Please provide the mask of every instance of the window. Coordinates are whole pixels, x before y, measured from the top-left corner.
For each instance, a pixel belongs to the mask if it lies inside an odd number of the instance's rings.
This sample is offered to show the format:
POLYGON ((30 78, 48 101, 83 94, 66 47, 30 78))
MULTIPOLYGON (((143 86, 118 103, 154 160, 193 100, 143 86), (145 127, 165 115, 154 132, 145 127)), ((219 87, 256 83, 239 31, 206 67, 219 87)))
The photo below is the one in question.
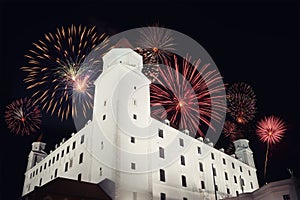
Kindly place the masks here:
POLYGON ((181 165, 185 165, 185 158, 182 154, 180 157, 181 163, 181 165))
POLYGON ((105 149, 104 148, 104 143, 105 142, 101 141, 101 150, 105 149))
POLYGON ((106 119, 106 115, 104 114, 102 118, 104 121, 106 119))
POLYGON ((69 171, 68 170, 68 163, 69 162, 65 163, 65 172, 69 171))
POLYGON ((212 171, 213 169, 213 176, 217 176, 216 171, 216 170, 213 166, 212 171))
POLYGON ((30 173, 30 178, 32 178, 32 173, 30 173))
POLYGON ((33 171, 33 178, 35 175, 35 171, 33 171))
POLYGON ((46 169, 47 165, 47 163, 44 164, 44 169, 46 169))
POLYGON ((55 157, 53 157, 52 161, 52 165, 55 161, 55 157))
POLYGON ((232 168, 235 169, 235 166, 233 162, 232 164, 232 168))
POLYGON ((215 154, 211 153, 211 157, 214 161, 215 157, 214 159, 214 155, 215 154))
POLYGON ((73 159, 70 159, 70 163, 69 168, 71 168, 73 163, 73 159))
POLYGON ((251 176, 251 173, 249 169, 248 172, 249 176, 251 176))
POLYGON ((64 155, 64 150, 62 150, 61 155, 62 158, 64 155))
POLYGON ((133 99, 133 105, 136 105, 136 99, 133 99))
POLYGON ((102 175, 102 167, 100 167, 100 173, 99 173, 101 177, 102 175))
POLYGON ((79 181, 81 181, 82 175, 83 174, 79 173, 77 179, 79 181))
POLYGON ((49 167, 51 164, 51 160, 49 160, 48 165, 49 167))
POLYGON ((67 146, 66 154, 70 153, 69 152, 70 146, 67 146))
POLYGON ((230 194, 230 190, 231 189, 227 188, 227 194, 230 194))
POLYGON ((136 164, 135 163, 131 163, 131 169, 135 170, 136 168, 136 164))
POLYGON ((82 135, 81 138, 81 144, 85 143, 84 142, 84 135, 82 135))
POLYGON ((166 194, 164 193, 160 193, 160 199, 162 200, 166 200, 166 194))
POLYGON ((289 194, 284 195, 282 196, 283 198, 283 200, 290 200, 291 199, 289 194))
POLYGON ((36 169, 36 176, 38 173, 38 169, 36 169))
POLYGON ((106 106, 107 102, 105 100, 104 102, 104 106, 106 106))
POLYGON ((181 138, 179 138, 179 142, 180 146, 184 147, 184 140, 181 138))
POLYGON ((242 167, 241 165, 240 168, 240 172, 243 172, 242 167))
POLYGON ((253 189, 253 184, 254 183, 250 182, 251 189, 253 189))
POLYGON ((58 177, 57 176, 58 169, 55 169, 54 177, 58 177))
POLYGON ((136 90, 136 86, 134 86, 134 90, 136 90))
POLYGON ((133 137, 131 137, 131 143, 135 143, 135 138, 133 137))
POLYGON ((183 200, 188 200, 188 198, 184 197, 183 196, 183 200))
POLYGON ((201 181, 201 189, 205 189, 205 182, 203 181, 201 181))
POLYGON ((198 154, 201 154, 201 147, 198 146, 197 149, 198 154))
POLYGON ((203 171, 203 165, 200 161, 199 163, 199 168, 202 173, 203 171))
POLYGON ((234 183, 237 183, 237 179, 235 175, 234 178, 234 183))
POLYGON ((228 180, 228 176, 227 172, 223 173, 225 174, 225 180, 228 180))
POLYGON ((241 185, 244 186, 245 186, 245 183, 243 178, 241 178, 241 185))
POLYGON ((40 187, 42 184, 42 178, 40 178, 39 185, 40 187))
POLYGON ((133 114, 133 119, 137 120, 137 115, 135 114, 133 114))
POLYGON ((238 190, 237 192, 236 190, 236 196, 240 195, 239 194, 238 190))
POLYGON ((187 187, 186 177, 183 175, 181 177, 182 182, 182 186, 185 187, 187 187))
POLYGON ((165 158, 164 153, 164 149, 161 147, 159 147, 159 155, 161 158, 165 158))
POLYGON ((164 130, 160 129, 158 131, 158 136, 162 138, 163 138, 163 131, 164 130))
POLYGON ((83 153, 81 153, 79 157, 79 163, 80 165, 83 161, 83 153))
POLYGON ((223 164, 226 165, 226 161, 224 157, 223 160, 223 164))
POLYGON ((40 173, 42 170, 42 166, 40 166, 40 173))
POLYGON ((218 185, 215 185, 215 191, 218 191, 218 185))
POLYGON ((72 149, 75 149, 76 145, 76 141, 74 141, 72 145, 72 149))
POLYGON ((165 171, 162 169, 160 169, 160 181, 165 182, 165 171))
POLYGON ((57 154, 56 159, 57 162, 59 159, 59 154, 57 154))

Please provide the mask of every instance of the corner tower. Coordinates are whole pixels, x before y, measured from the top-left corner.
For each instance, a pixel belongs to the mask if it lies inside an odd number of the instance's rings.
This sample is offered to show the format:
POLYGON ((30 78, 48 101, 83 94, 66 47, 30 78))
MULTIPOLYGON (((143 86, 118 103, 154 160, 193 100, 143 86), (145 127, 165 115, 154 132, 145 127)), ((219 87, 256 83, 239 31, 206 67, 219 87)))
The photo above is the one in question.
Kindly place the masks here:
POLYGON ((253 157, 253 153, 249 146, 249 141, 246 139, 241 139, 234 141, 235 150, 235 154, 239 160, 240 159, 243 162, 249 165, 250 166, 255 168, 255 165, 253 157))

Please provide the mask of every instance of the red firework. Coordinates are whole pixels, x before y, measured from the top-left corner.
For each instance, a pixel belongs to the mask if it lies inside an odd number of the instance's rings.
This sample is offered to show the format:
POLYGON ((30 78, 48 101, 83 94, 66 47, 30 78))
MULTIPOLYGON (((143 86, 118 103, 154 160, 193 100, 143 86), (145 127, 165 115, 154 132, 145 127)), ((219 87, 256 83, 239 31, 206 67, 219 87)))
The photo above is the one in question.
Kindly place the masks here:
POLYGON ((235 123, 229 121, 225 121, 223 128, 223 131, 226 137, 228 137, 232 140, 235 140, 237 136, 237 128, 235 123))
POLYGON ((201 61, 198 60, 192 64, 190 62, 190 58, 183 59, 182 65, 178 64, 176 55, 174 57, 174 63, 173 68, 171 63, 166 60, 164 64, 168 66, 159 68, 159 75, 150 87, 152 116, 157 119, 162 120, 168 118, 173 126, 181 130, 187 129, 196 135, 205 136, 203 129, 205 127, 211 127, 214 131, 213 122, 220 122, 226 110, 225 99, 225 95, 221 94, 224 89, 222 78, 217 70, 210 69, 210 64, 206 64, 199 68, 201 61), (212 105, 214 105, 214 109, 212 109, 212 105))
POLYGON ((40 129, 39 127, 41 123, 41 116, 40 109, 34 103, 31 99, 26 98, 22 98, 13 102, 6 107, 5 116, 5 120, 8 126, 8 127, 12 133, 23 135, 28 135, 37 131, 40 129))

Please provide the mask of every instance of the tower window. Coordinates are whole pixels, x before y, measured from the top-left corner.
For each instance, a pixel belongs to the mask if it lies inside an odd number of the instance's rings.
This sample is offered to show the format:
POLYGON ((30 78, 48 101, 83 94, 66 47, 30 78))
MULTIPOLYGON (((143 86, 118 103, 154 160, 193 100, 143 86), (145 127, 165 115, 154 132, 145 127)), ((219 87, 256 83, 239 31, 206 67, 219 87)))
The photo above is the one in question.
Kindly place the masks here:
POLYGON ((160 193, 160 200, 166 200, 166 194, 164 193, 160 193))
POLYGON ((223 160, 223 164, 226 165, 226 161, 224 157, 223 160))
POLYGON ((131 143, 135 143, 135 138, 133 137, 131 137, 131 143))
POLYGON ((133 114, 133 119, 137 120, 137 115, 135 114, 133 114))
POLYGON ((227 172, 223 173, 225 174, 225 180, 228 180, 228 176, 227 172))
POLYGON ((72 149, 75 149, 76 145, 76 141, 74 141, 72 145, 72 149))
POLYGON ((101 150, 105 149, 104 148, 104 143, 105 142, 101 141, 101 150))
POLYGON ((180 157, 181 162, 182 163, 180 164, 185 166, 185 158, 182 154, 180 157))
POLYGON ((251 173, 249 169, 248 172, 249 176, 251 176, 251 173))
POLYGON ((82 177, 82 175, 83 174, 79 173, 77 179, 79 181, 81 181, 82 177))
POLYGON ((203 181, 201 181, 201 189, 205 189, 205 182, 203 181))
POLYGON ((198 154, 201 154, 201 147, 198 146, 197 149, 198 154))
POLYGON ((73 163, 73 159, 70 159, 70 163, 69 168, 71 168, 73 163))
POLYGON ((69 171, 68 170, 68 162, 66 162, 65 165, 65 172, 69 171))
POLYGON ((36 169, 36 175, 38 175, 38 169, 36 169))
POLYGON ((104 121, 106 119, 106 115, 104 114, 102 118, 104 121))
POLYGON ((135 170, 136 168, 136 164, 135 163, 131 163, 131 169, 135 170))
POLYGON ((187 187, 187 183, 186 178, 183 174, 181 177, 182 182, 182 186, 185 187, 187 187))
POLYGON ((165 150, 161 147, 159 147, 159 155, 161 158, 165 158, 164 151, 165 150))
POLYGON ((236 190, 236 196, 240 195, 239 194, 238 190, 237 192, 236 190))
POLYGON ((244 186, 245 186, 245 182, 243 178, 241 178, 241 185, 244 186))
POLYGON ((158 131, 158 136, 162 138, 163 138, 163 131, 164 130, 160 129, 158 131))
POLYGON ((134 90, 136 90, 136 86, 134 86, 134 90))
POLYGON ((81 153, 79 157, 79 163, 80 165, 83 161, 83 153, 81 153))
POLYGON ((102 176, 102 167, 100 167, 100 176, 102 176))
POLYGON ((35 171, 33 171, 33 178, 35 175, 35 171))
POLYGON ((199 168, 202 173, 203 171, 203 165, 200 161, 199 163, 199 168))
POLYGON ((214 160, 215 159, 214 154, 215 153, 211 153, 211 158, 214 160))
POLYGON ((162 169, 160 169, 160 181, 165 182, 165 171, 162 169))
POLYGON ((184 147, 184 140, 181 138, 179 138, 179 142, 180 146, 184 147))
POLYGON ((85 143, 84 142, 84 135, 82 135, 81 138, 81 144, 85 143))

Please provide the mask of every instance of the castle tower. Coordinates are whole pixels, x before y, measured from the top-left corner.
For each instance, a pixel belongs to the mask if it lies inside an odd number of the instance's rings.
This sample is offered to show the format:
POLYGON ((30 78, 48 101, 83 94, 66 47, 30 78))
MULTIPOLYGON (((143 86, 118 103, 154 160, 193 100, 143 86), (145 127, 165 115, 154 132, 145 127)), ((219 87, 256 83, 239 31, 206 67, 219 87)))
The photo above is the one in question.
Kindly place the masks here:
POLYGON ((243 162, 249 165, 250 166, 255 168, 255 165, 253 157, 253 153, 249 146, 249 141, 246 139, 241 139, 234 141, 235 150, 235 154, 239 160, 240 159, 243 162))
POLYGON ((28 158, 27 171, 37 164, 38 163, 47 156, 47 153, 44 152, 45 146, 46 144, 42 142, 33 142, 32 145, 32 149, 30 153, 29 154, 28 158))

